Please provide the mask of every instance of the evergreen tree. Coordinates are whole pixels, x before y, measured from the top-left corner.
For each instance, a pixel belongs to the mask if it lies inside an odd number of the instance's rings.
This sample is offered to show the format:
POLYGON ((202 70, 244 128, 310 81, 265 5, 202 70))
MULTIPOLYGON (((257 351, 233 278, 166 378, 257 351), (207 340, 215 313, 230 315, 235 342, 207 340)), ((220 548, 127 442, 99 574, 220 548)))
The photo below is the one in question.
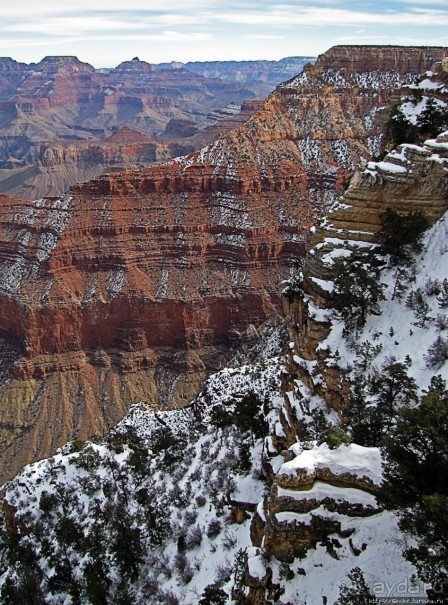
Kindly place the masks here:
POLYGON ((432 585, 432 589, 437 596, 448 597, 448 587, 443 586, 448 573, 448 394, 445 383, 439 377, 433 380, 427 393, 422 396, 418 407, 404 407, 399 411, 397 421, 390 434, 386 437, 384 450, 385 468, 384 481, 379 499, 386 507, 399 510, 401 529, 414 538, 417 544, 406 551, 405 556, 416 565, 421 580, 432 585))
POLYGON ((346 414, 347 421, 353 441, 361 445, 369 447, 376 447, 381 445, 383 437, 394 423, 399 408, 417 401, 417 386, 414 379, 408 376, 407 371, 411 363, 410 358, 405 359, 404 363, 398 361, 393 357, 388 357, 384 362, 379 370, 374 370, 367 379, 363 364, 358 369, 358 373, 352 384, 349 404, 346 414))
POLYGON ((378 240, 381 242, 382 248, 384 253, 390 255, 393 264, 410 263, 413 255, 422 251, 422 245, 421 241, 423 234, 429 226, 429 222, 424 213, 420 211, 416 211, 403 215, 398 213, 389 206, 385 212, 380 214, 381 228, 377 235, 378 240))
POLYGON ((384 414, 390 419, 394 417, 398 408, 403 405, 406 405, 417 400, 417 386, 415 380, 408 376, 407 370, 410 362, 406 363, 398 362, 393 356, 387 358, 382 365, 380 371, 375 373, 371 378, 370 393, 375 396, 375 400, 378 407, 383 410, 384 414))
POLYGON ((349 405, 346 412, 347 422, 353 442, 366 447, 376 447, 380 445, 384 430, 384 418, 380 409, 375 405, 367 405, 365 394, 366 384, 363 377, 359 376, 354 382, 351 389, 349 405))
POLYGON ((367 265, 363 260, 354 259, 348 260, 339 259, 335 262, 334 271, 334 307, 340 314, 345 323, 347 330, 363 328, 368 314, 379 315, 380 311, 379 302, 385 299, 383 290, 384 286, 380 283, 378 270, 371 265, 367 265))
POLYGON ((227 595, 222 589, 215 585, 213 584, 207 586, 204 590, 198 605, 225 605, 227 602, 227 595))
POLYGON ((0 600, 3 605, 42 605, 46 602, 44 592, 42 589, 43 573, 39 565, 39 558, 36 553, 34 547, 26 538, 14 533, 6 533, 2 538, 6 542, 4 545, 7 549, 8 560, 6 562, 8 566, 13 572, 6 578, 4 583, 0 590, 0 600))
POLYGON ((441 368, 445 363, 448 359, 448 340, 439 335, 436 339, 430 346, 427 353, 424 357, 427 367, 437 370, 441 368))
POLYGON ((268 424, 263 415, 263 406, 259 397, 252 391, 245 395, 236 407, 235 414, 235 424, 243 431, 249 431, 253 434, 255 438, 260 438, 266 436, 268 429, 268 424))
POLYGON ((386 135, 389 140, 390 138, 391 146, 394 147, 402 143, 414 143, 418 141, 419 130, 416 126, 409 122, 400 107, 396 107, 392 111, 386 126, 386 135))
POLYGON ((373 594, 370 591, 364 577, 363 573, 359 567, 355 567, 347 575, 348 582, 343 583, 340 587, 340 596, 334 605, 370 605, 374 600, 373 594))
POLYGON ((419 115, 417 119, 417 124, 422 133, 423 133, 428 137, 436 137, 441 132, 448 128, 448 111, 445 107, 439 106, 434 98, 427 99, 426 105, 422 112, 419 115))

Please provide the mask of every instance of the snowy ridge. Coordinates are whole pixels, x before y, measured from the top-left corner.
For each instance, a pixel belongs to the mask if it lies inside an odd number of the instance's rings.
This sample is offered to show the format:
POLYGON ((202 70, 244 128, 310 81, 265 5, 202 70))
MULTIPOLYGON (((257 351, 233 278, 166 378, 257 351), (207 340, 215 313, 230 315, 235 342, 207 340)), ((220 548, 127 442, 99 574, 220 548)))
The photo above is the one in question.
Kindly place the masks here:
POLYGON ((294 475, 299 472, 309 475, 313 475, 321 469, 328 468, 335 475, 346 473, 362 478, 367 477, 374 485, 379 485, 382 479, 382 469, 379 448, 365 448, 356 444, 342 445, 335 449, 330 449, 328 445, 324 443, 318 447, 308 450, 304 450, 299 446, 292 446, 291 450, 297 454, 293 460, 282 464, 278 473, 280 480, 282 475, 294 475))
MULTIPOLYGON (((385 269, 381 274, 381 280, 385 285, 386 300, 380 302, 380 316, 368 316, 366 324, 358 336, 358 342, 371 342, 380 349, 371 361, 371 369, 379 369, 384 361, 392 356, 403 362, 406 356, 410 356, 412 363, 407 372, 415 379, 420 392, 428 388, 430 380, 434 373, 434 368, 428 367, 425 358, 431 344, 439 337, 445 337, 444 318, 448 317, 445 310, 440 308, 437 293, 437 284, 441 285, 448 274, 448 217, 446 213, 424 236, 424 251, 416 258, 415 265, 400 297, 393 296, 397 278, 396 269, 385 269), (421 292, 425 302, 428 306, 425 315, 427 319, 423 323, 419 322, 416 312, 405 304, 410 292, 421 292)), ((320 348, 334 353, 337 349, 341 356, 340 365, 347 368, 353 366, 357 358, 357 353, 342 335, 343 322, 333 317, 331 330, 327 338, 321 343, 320 348)), ((448 363, 443 363, 436 371, 448 381, 448 363)))
MULTIPOLYGON (((347 75, 344 70, 328 68, 319 75, 319 79, 318 86, 323 87, 330 85, 336 88, 349 88, 358 87, 362 89, 373 89, 378 90, 384 88, 400 88, 404 85, 413 83, 416 77, 411 74, 402 75, 394 71, 375 70, 371 71, 350 73, 347 75)), ((300 88, 310 86, 311 79, 316 86, 314 79, 305 71, 295 78, 282 85, 282 87, 289 88, 300 88)))

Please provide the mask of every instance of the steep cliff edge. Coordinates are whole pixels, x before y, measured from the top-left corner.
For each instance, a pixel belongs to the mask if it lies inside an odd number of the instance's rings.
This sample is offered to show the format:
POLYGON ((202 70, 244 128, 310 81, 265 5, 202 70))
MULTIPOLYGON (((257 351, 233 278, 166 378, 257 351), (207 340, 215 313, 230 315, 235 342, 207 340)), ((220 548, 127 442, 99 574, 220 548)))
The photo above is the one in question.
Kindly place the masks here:
POLYGON ((256 337, 263 323, 280 313, 280 282, 289 276, 296 259, 302 256, 307 231, 339 194, 354 165, 378 145, 379 131, 373 120, 376 109, 404 83, 410 83, 421 65, 430 66, 441 49, 410 49, 408 55, 395 48, 356 50, 372 71, 359 76, 361 94, 355 96, 348 84, 334 77, 335 56, 347 57, 345 46, 329 51, 331 70, 326 69, 326 55, 296 79, 281 87, 247 124, 177 162, 145 170, 114 173, 72 188, 68 195, 31 202, 7 200, 1 205, 0 246, 1 271, 0 328, 6 342, 14 346, 0 395, 5 421, 1 428, 8 474, 31 458, 44 456, 72 436, 101 432, 119 419, 129 404, 143 399, 156 406, 171 406, 189 401, 208 372, 220 366, 239 345, 256 337))
MULTIPOLYGON (((374 559, 379 556, 391 575, 396 570, 387 553, 371 555, 395 531, 392 519, 374 502, 383 471, 378 449, 383 431, 394 424, 384 409, 386 398, 394 412, 428 390, 435 373, 442 382, 448 377, 445 330, 446 242, 448 199, 448 131, 421 145, 401 143, 380 161, 361 163, 344 195, 319 225, 312 229, 302 272, 288 282, 284 291, 285 310, 289 320, 288 363, 283 376, 284 404, 279 408, 278 421, 266 443, 264 470, 272 483, 270 493, 258 507, 252 521, 251 536, 255 548, 244 582, 250 603, 266 603, 282 594, 285 602, 304 603, 337 598, 333 586, 348 574, 349 567, 331 583, 335 568, 343 569, 351 552, 354 565, 365 573, 372 596, 384 597, 384 591, 374 559), (389 208, 403 217, 425 215, 432 226, 409 260, 398 262, 387 257, 377 237, 389 208), (361 321, 356 296, 364 296, 373 283, 378 287, 378 298, 361 321), (353 294, 347 297, 345 310, 339 306, 342 279, 353 294), (315 566, 323 565, 325 578, 318 581, 315 566), (397 372, 402 372, 404 382, 398 387, 397 372), (364 293, 358 291, 367 270, 364 293)), ((426 128, 427 107, 436 107, 442 116, 447 116, 447 91, 444 84, 444 68, 436 76, 432 72, 407 90, 400 102, 410 121, 426 128), (425 92, 415 103, 407 96, 416 90, 425 92)), ((390 546, 398 564, 405 545, 390 546)), ((402 577, 410 578, 413 573, 402 560, 402 577)), ((425 596, 426 587, 420 586, 415 590, 425 596)), ((397 240, 404 235, 397 231, 392 236, 397 240)), ((440 117, 437 112, 432 114, 436 125, 440 117)))

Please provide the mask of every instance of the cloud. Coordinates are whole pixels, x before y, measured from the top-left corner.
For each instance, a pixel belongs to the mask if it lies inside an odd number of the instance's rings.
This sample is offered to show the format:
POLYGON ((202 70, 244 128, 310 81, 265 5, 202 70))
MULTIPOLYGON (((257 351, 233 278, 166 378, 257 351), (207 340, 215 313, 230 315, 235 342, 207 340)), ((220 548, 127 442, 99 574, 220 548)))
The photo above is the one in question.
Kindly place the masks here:
POLYGON ((139 31, 163 30, 168 27, 185 31, 192 27, 206 32, 214 27, 241 25, 251 28, 250 35, 260 35, 265 34, 256 31, 259 26, 274 28, 290 28, 300 26, 366 26, 371 25, 432 27, 448 25, 448 11, 434 7, 446 5, 446 0, 425 0, 424 6, 417 0, 396 0, 407 6, 403 11, 388 9, 379 12, 377 4, 370 10, 349 10, 350 0, 344 1, 345 8, 338 5, 344 0, 299 0, 295 2, 277 4, 258 2, 225 2, 221 0, 170 0, 169 4, 164 0, 153 0, 149 3, 142 0, 130 0, 123 6, 123 0, 97 0, 93 9, 90 0, 79 0, 75 3, 52 0, 20 0, 7 4, 0 9, 0 31, 4 34, 34 34, 42 36, 69 35, 84 35, 106 31, 113 33, 139 31), (427 8, 426 3, 432 4, 433 8, 427 8))
POLYGON ((448 11, 419 10, 414 12, 390 12, 386 13, 353 11, 345 9, 339 9, 315 7, 296 7, 295 11, 284 11, 277 8, 261 12, 222 13, 219 17, 221 21, 229 23, 250 25, 252 24, 278 26, 288 26, 307 25, 311 26, 334 25, 348 26, 365 25, 420 25, 430 25, 435 26, 448 25, 448 11))
POLYGON ((423 8, 427 6, 427 5, 431 5, 446 6, 446 0, 394 0, 395 2, 405 4, 413 4, 421 6, 423 8))
POLYGON ((1 18, 14 17, 18 18, 34 16, 65 14, 84 14, 101 11, 106 12, 129 13, 137 11, 150 11, 154 13, 181 12, 189 13, 200 10, 211 10, 222 5, 222 0, 172 0, 168 3, 164 0, 125 0, 97 0, 94 4, 89 0, 66 1, 54 0, 20 0, 10 3, 3 3, 0 12, 1 18))
POLYGON ((413 36, 412 44, 430 44, 443 39, 448 21, 448 0, 293 0, 97 0, 93 3, 89 0, 18 0, 0 5, 0 47, 4 53, 21 55, 21 60, 36 60, 30 51, 21 53, 20 48, 40 47, 41 53, 84 54, 88 61, 94 61, 91 50, 102 57, 101 62, 129 52, 160 56, 159 47, 182 60, 197 52, 203 58, 252 57, 256 52, 257 58, 320 53, 327 49, 334 40, 376 42, 394 44, 400 39, 413 36))
POLYGON ((175 14, 157 15, 127 15, 126 20, 114 14, 109 15, 69 16, 50 17, 38 20, 16 22, 4 25, 0 29, 7 33, 31 33, 48 36, 61 35, 65 32, 69 34, 75 33, 79 34, 105 31, 114 32, 148 30, 174 25, 188 26, 202 24, 201 17, 193 17, 175 14))
POLYGON ((267 40, 274 39, 279 40, 277 39, 282 39, 282 37, 277 35, 261 34, 249 34, 245 36, 245 38, 250 39, 256 39, 261 40, 265 39, 267 40))

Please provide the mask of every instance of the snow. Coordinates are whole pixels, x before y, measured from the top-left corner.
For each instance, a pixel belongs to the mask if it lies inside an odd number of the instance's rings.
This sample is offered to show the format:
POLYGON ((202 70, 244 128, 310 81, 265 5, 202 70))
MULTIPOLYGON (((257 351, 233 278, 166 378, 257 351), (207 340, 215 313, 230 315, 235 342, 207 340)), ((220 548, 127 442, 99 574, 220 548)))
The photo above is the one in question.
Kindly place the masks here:
POLYGON ((297 143, 302 155, 302 161, 307 171, 314 169, 314 163, 319 168, 328 167, 325 164, 324 159, 320 150, 319 145, 315 140, 310 137, 303 139, 299 139, 297 143))
POLYGON ((293 460, 284 463, 279 470, 279 475, 295 475, 299 472, 304 471, 310 475, 314 473, 319 469, 328 468, 335 475, 346 473, 356 476, 360 478, 366 477, 376 484, 380 483, 382 479, 382 471, 380 451, 378 448, 368 448, 355 444, 344 444, 334 449, 330 449, 326 442, 319 446, 310 450, 301 450, 301 445, 295 445, 290 448, 299 454, 293 460))
POLYGON ((328 264, 333 265, 335 260, 342 258, 346 258, 351 256, 352 252, 350 250, 343 248, 335 248, 321 257, 324 264, 328 264))
POLYGON ((110 299, 115 298, 123 289, 127 281, 126 272, 124 268, 118 268, 110 271, 107 278, 106 286, 110 299))
POLYGON ((257 579, 261 579, 265 578, 266 574, 266 565, 263 560, 259 554, 259 549, 250 546, 247 550, 248 557, 247 561, 248 567, 248 571, 250 576, 257 579))
MULTIPOLYGON (((377 597, 390 596, 400 596, 399 587, 400 582, 407 581, 409 586, 415 569, 403 559, 401 553, 406 547, 402 535, 397 528, 397 519, 392 513, 384 512, 364 519, 350 518, 349 525, 354 531, 351 537, 352 543, 360 550, 359 555, 355 556, 348 540, 338 538, 341 546, 336 548, 337 559, 329 555, 324 546, 320 545, 308 551, 306 558, 294 561, 290 566, 296 575, 291 582, 282 582, 286 592, 281 596, 284 603, 290 602, 296 605, 311 605, 322 603, 325 596, 332 605, 339 597, 339 587, 351 569, 356 566, 360 567, 372 591, 377 597), (386 593, 386 581, 389 587, 389 594, 386 593)), ((279 581, 280 563, 273 564, 274 571, 273 582, 279 581)), ((426 593, 422 591, 419 596, 426 597, 426 593)))
POLYGON ((311 280, 322 289, 328 292, 333 292, 334 288, 334 282, 330 280, 323 280, 318 278, 312 277, 311 276, 311 280))
POLYGON ((441 151, 448 151, 448 141, 440 141, 436 139, 430 139, 425 141, 425 146, 429 147, 432 149, 440 150, 441 151))
MULTIPOLYGON (((436 90, 443 87, 444 86, 440 84, 440 82, 435 81, 428 78, 425 78, 415 85, 412 85, 408 88, 415 89, 432 90, 436 90)), ((426 73, 429 75, 433 75, 432 72, 426 73)))
MULTIPOLYGON (((416 125, 419 117, 422 112, 426 109, 428 101, 431 100, 437 107, 444 108, 448 105, 444 101, 431 97, 423 96, 418 102, 412 101, 414 100, 405 101, 399 106, 401 110, 405 117, 411 124, 416 125)), ((436 88, 439 86, 437 85, 431 88, 436 88)))
POLYGON ((326 498, 332 499, 341 502, 346 502, 354 504, 361 504, 365 506, 377 507, 376 498, 371 494, 360 489, 344 487, 344 488, 337 487, 321 481, 316 481, 313 485, 311 489, 302 491, 282 488, 280 485, 276 487, 278 497, 292 498, 296 500, 322 500, 326 498))
MULTIPOLYGON (((446 315, 445 310, 440 308, 436 295, 424 295, 425 300, 429 306, 428 321, 425 327, 417 325, 414 311, 405 305, 405 301, 410 292, 419 289, 424 293, 428 279, 435 280, 441 283, 448 275, 448 217, 446 213, 435 225, 426 232, 423 239, 424 251, 416 258, 412 280, 408 278, 404 281, 405 291, 400 299, 393 296, 396 279, 396 270, 392 268, 383 270, 381 274, 381 282, 386 285, 385 294, 387 299, 379 303, 381 314, 377 316, 369 316, 365 325, 357 336, 357 344, 366 343, 380 346, 370 363, 371 371, 379 370, 387 358, 394 357, 402 363, 408 354, 412 362, 407 374, 415 379, 420 392, 427 388, 434 373, 434 369, 428 368, 424 357, 430 346, 440 334, 435 320, 438 315, 446 315), (392 330, 393 336, 389 336, 392 330)), ((337 350, 341 354, 340 367, 352 367, 356 361, 358 353, 342 335, 343 323, 333 316, 331 329, 328 336, 320 345, 321 349, 337 350)), ((448 381, 448 364, 447 362, 435 372, 448 381)))
POLYGON ((61 234, 65 228, 70 216, 69 209, 72 198, 69 194, 57 199, 50 198, 37 200, 19 208, 14 218, 17 225, 24 227, 18 231, 17 246, 8 263, 4 263, 0 269, 0 290, 7 293, 16 292, 20 289, 23 279, 27 276, 31 278, 36 275, 40 265, 49 259, 59 240, 61 234), (39 225, 37 241, 36 240, 36 225, 39 225))
POLYGON ((332 151, 337 165, 348 170, 354 170, 355 167, 350 155, 348 148, 347 142, 343 140, 339 140, 332 141, 331 146, 332 151))
POLYGON ((393 173, 401 174, 405 174, 407 171, 406 167, 398 165, 394 163, 386 161, 376 162, 378 163, 369 162, 368 169, 371 170, 379 169, 386 172, 393 173))

